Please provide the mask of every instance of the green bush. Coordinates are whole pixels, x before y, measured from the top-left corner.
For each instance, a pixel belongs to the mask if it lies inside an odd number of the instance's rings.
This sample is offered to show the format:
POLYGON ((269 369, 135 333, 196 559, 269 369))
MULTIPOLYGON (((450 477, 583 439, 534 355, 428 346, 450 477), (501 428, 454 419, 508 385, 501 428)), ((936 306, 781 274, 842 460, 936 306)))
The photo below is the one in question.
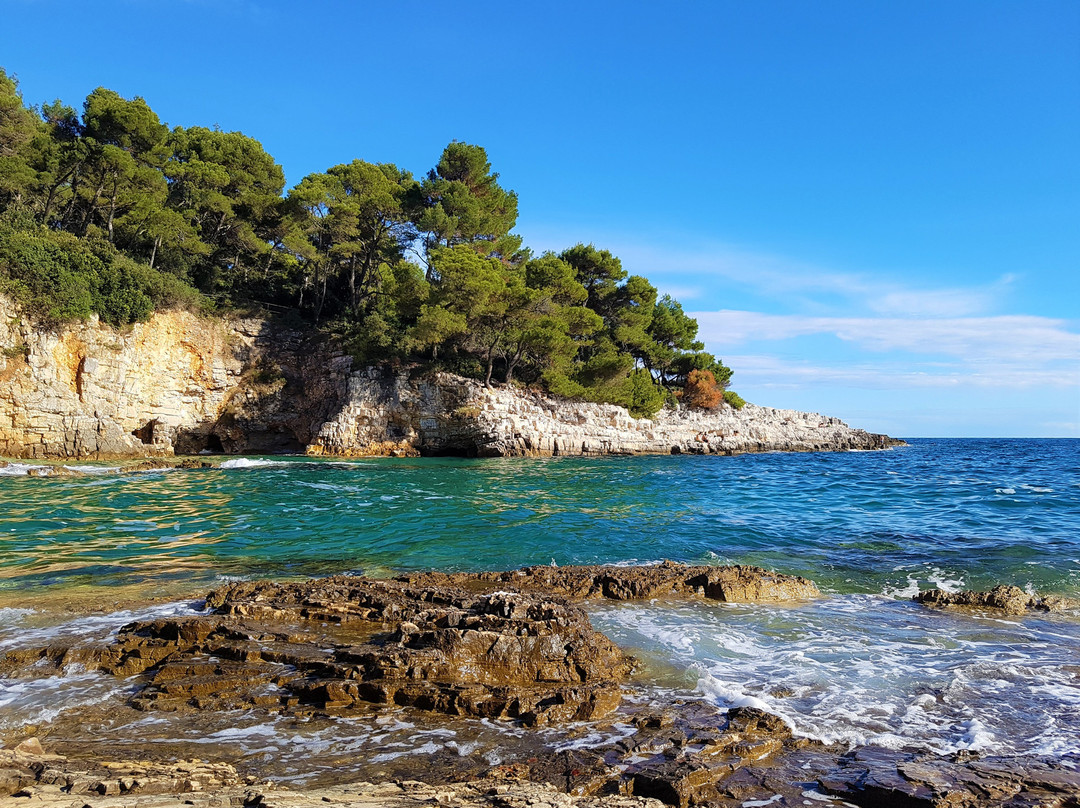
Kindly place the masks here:
POLYGON ((735 409, 742 409, 747 402, 735 392, 730 390, 725 390, 723 394, 723 399, 725 403, 731 406, 735 409))
POLYGON ((628 393, 625 405, 631 415, 637 418, 650 418, 654 415, 663 407, 666 400, 666 392, 654 383, 651 374, 646 370, 640 369, 632 372, 627 383, 627 389, 628 393))
POLYGON ((120 326, 147 320, 155 309, 201 306, 202 296, 177 278, 132 261, 105 241, 84 239, 35 225, 22 218, 11 217, 0 220, 0 291, 11 295, 32 315, 51 325, 87 319, 95 313, 109 325, 120 326))

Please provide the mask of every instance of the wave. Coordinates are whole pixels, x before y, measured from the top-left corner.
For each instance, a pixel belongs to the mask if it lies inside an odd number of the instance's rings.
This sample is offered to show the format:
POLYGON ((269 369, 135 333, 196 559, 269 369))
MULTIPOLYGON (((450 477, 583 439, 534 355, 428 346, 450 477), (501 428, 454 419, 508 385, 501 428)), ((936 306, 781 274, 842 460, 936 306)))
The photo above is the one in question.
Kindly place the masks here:
POLYGON ((217 466, 221 469, 243 469, 286 465, 285 461, 276 461, 260 459, 246 458, 236 458, 224 461, 217 466))

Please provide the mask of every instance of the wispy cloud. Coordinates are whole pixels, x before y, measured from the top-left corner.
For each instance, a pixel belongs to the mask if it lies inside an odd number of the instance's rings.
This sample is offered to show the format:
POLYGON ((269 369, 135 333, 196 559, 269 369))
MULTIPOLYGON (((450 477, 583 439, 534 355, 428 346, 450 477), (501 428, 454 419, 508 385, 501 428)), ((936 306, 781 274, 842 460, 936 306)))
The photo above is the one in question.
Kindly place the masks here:
MULTIPOLYGON (((606 237, 584 239, 619 255, 627 272, 644 275, 662 287, 684 287, 694 292, 686 298, 704 297, 709 286, 738 287, 806 311, 825 313, 853 309, 886 316, 925 317, 963 317, 990 313, 999 307, 1018 278, 1017 274, 1007 274, 988 282, 964 286, 924 286, 896 281, 870 269, 862 271, 842 271, 787 256, 720 242, 693 245, 687 248, 642 243, 631 236, 613 235, 606 237)), ((561 230, 557 235, 542 236, 532 244, 538 249, 561 249, 581 239, 561 230)))
POLYGON ((983 389, 1071 388, 1080 385, 1076 374, 1063 373, 1060 369, 1009 364, 1001 364, 979 368, 959 363, 858 362, 839 364, 820 363, 808 360, 789 360, 766 354, 724 354, 724 362, 736 369, 736 387, 752 386, 756 388, 795 389, 826 385, 875 390, 889 390, 917 388, 927 390, 956 390, 967 387, 983 389))
POLYGON ((874 352, 901 351, 923 355, 959 357, 969 364, 981 361, 1039 363, 1074 360, 1080 366, 1080 334, 1070 331, 1065 321, 1029 315, 1006 315, 990 317, 910 318, 890 317, 828 317, 768 314, 759 312, 723 310, 716 312, 693 312, 700 325, 700 337, 716 348, 727 348, 759 340, 776 341, 817 334, 830 335, 874 352))

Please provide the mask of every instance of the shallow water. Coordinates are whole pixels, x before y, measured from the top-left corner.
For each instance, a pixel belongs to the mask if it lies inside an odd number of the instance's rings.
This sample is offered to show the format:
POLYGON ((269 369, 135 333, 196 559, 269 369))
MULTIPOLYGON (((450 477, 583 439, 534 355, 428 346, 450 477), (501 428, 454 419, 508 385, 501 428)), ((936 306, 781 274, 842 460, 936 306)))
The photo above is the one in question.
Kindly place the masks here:
MULTIPOLYGON (((908 601, 919 587, 982 588, 1009 582, 1036 592, 1080 596, 1080 441, 923 441, 887 452, 579 459, 321 461, 302 458, 235 458, 216 469, 45 478, 27 477, 25 463, 0 471, 0 649, 43 644, 60 633, 104 635, 134 618, 110 605, 167 596, 179 602, 148 607, 152 612, 191 609, 185 600, 234 577, 319 575, 350 570, 380 575, 411 569, 506 569, 526 564, 647 563, 667 558, 693 563, 752 563, 813 578, 832 598, 810 605, 735 607, 716 604, 601 604, 594 609, 594 623, 620 643, 652 661, 654 685, 696 691, 719 704, 759 703, 784 716, 800 734, 833 741, 1014 754, 1080 755, 1080 617, 1009 618, 939 613, 908 601), (62 608, 71 603, 89 614, 73 617, 62 608)), ((138 727, 81 722, 78 717, 121 704, 132 684, 73 670, 40 682, 0 682, 0 733, 35 723, 66 743, 119 743, 138 727)), ((241 759, 253 759, 298 733, 317 732, 329 750, 373 743, 403 743, 401 759, 435 747, 456 755, 443 739, 497 757, 499 726, 455 739, 402 728, 393 737, 345 721, 296 728, 262 718, 226 717, 217 729, 155 715, 168 723, 151 734, 166 744, 247 725, 244 737, 214 736, 241 759)))

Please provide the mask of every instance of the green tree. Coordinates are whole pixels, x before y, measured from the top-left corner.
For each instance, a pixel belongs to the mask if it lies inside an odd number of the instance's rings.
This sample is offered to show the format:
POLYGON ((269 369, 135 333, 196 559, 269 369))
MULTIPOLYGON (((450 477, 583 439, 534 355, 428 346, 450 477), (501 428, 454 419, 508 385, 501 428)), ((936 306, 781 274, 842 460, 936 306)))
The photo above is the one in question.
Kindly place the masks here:
POLYGON ((409 199, 415 195, 416 183, 410 174, 390 164, 377 165, 356 160, 351 163, 332 167, 327 174, 338 181, 331 187, 334 197, 329 203, 341 221, 338 235, 341 240, 334 247, 334 257, 348 283, 349 304, 354 314, 358 314, 371 296, 377 292, 382 275, 378 268, 397 262, 402 257, 405 246, 416 238, 416 232, 409 216, 409 199))
POLYGON ((498 183, 498 173, 493 173, 486 152, 482 147, 454 141, 446 147, 436 167, 430 171, 420 188, 421 208, 417 214, 417 225, 424 235, 425 254, 431 278, 435 270, 430 260, 435 248, 467 244, 482 256, 497 258, 511 263, 520 260, 522 238, 510 232, 516 224, 518 202, 516 192, 504 190, 498 183))
POLYGON ((667 294, 656 302, 651 321, 647 329, 647 333, 651 341, 643 357, 646 366, 657 376, 661 385, 668 387, 671 383, 670 375, 674 372, 676 360, 685 353, 703 351, 704 345, 697 340, 698 324, 694 319, 686 315, 681 305, 667 294))
POLYGON ((585 245, 580 243, 560 253, 559 258, 568 264, 574 271, 576 280, 583 286, 587 294, 586 305, 605 318, 609 313, 609 301, 627 275, 619 259, 606 250, 598 250, 593 244, 585 245))
POLYGON ((72 193, 64 219, 65 227, 80 235, 101 231, 111 243, 116 240, 117 223, 132 209, 149 198, 159 205, 164 202, 167 187, 160 169, 166 154, 164 146, 168 131, 142 97, 127 100, 110 90, 98 88, 89 95, 84 103, 82 123, 77 152, 81 159, 71 182, 72 193))
POLYGON ((227 132, 201 127, 176 128, 168 136, 169 159, 163 166, 168 182, 168 207, 180 214, 190 227, 190 231, 207 249, 201 249, 194 241, 178 240, 190 245, 192 255, 206 257, 193 262, 192 275, 201 289, 245 296, 260 287, 275 256, 274 245, 282 243, 280 228, 282 214, 281 197, 284 186, 283 170, 256 140, 239 132, 227 132))
POLYGON ((40 122, 33 112, 25 107, 16 80, 0 68, 0 211, 13 204, 23 204, 36 183, 36 175, 29 163, 31 145, 41 128, 40 122))

